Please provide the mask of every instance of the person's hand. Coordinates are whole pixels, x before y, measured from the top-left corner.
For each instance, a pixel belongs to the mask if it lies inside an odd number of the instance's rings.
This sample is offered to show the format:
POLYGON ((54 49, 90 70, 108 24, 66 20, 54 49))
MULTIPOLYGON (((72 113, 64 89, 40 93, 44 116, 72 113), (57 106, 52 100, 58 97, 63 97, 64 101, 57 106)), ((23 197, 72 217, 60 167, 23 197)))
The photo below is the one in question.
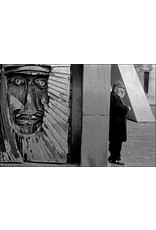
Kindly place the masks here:
POLYGON ((132 108, 128 106, 130 112, 131 109, 132 108))

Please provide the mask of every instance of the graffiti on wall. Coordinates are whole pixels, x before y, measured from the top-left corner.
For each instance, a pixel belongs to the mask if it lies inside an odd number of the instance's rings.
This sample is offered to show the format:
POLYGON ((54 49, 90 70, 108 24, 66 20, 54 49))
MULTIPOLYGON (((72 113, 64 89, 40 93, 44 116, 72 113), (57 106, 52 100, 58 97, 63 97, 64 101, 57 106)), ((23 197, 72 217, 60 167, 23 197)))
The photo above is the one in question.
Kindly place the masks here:
POLYGON ((70 65, 41 65, 37 64, 33 65, 25 64, 27 65, 1 65, 0 84, 0 161, 3 162, 43 162, 64 163, 67 161, 67 157, 69 150, 70 120, 70 105, 71 83, 70 65))

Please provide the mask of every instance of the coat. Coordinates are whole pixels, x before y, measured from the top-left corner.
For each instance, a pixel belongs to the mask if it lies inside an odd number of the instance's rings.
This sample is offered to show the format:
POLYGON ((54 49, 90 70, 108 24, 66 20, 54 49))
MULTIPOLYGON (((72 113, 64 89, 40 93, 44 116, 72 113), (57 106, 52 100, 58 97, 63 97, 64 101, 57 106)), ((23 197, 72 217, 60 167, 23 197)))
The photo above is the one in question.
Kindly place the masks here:
POLYGON ((116 141, 125 142, 127 139, 127 135, 126 118, 126 114, 127 114, 129 110, 128 106, 124 105, 123 101, 122 100, 116 93, 112 91, 111 93, 110 102, 110 114, 109 131, 109 141, 116 141))

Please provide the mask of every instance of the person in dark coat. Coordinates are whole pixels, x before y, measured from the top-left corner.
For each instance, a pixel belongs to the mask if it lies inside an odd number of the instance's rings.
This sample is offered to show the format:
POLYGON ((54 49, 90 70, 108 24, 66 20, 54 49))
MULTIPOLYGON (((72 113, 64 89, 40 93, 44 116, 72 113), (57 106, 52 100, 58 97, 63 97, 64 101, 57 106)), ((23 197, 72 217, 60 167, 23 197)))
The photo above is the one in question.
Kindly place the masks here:
POLYGON ((116 81, 114 85, 113 86, 112 91, 110 97, 110 114, 109 133, 109 148, 110 156, 108 159, 110 163, 118 164, 120 165, 124 165, 124 164, 121 160, 121 156, 122 142, 126 142, 127 138, 126 116, 126 114, 130 111, 130 107, 126 106, 122 100, 122 99, 125 95, 125 88, 124 84, 120 81, 116 81))

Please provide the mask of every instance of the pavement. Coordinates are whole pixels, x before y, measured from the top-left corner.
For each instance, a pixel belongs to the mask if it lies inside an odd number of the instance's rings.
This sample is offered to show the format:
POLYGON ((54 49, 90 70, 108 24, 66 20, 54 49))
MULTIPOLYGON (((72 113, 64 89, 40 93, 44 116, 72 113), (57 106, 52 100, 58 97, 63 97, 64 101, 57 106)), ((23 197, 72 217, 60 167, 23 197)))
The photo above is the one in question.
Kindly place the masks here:
MULTIPOLYGON (((155 133, 156 129, 155 122, 147 123, 136 123, 131 121, 127 121, 127 129, 128 133, 127 142, 123 142, 122 152, 121 150, 122 161, 125 162, 125 166, 128 167, 155 167, 156 165, 156 154, 155 133)), ((122 167, 117 165, 108 163, 108 167, 122 167)), ((154 115, 156 118, 155 107, 156 106, 152 106, 151 108, 154 115)))

